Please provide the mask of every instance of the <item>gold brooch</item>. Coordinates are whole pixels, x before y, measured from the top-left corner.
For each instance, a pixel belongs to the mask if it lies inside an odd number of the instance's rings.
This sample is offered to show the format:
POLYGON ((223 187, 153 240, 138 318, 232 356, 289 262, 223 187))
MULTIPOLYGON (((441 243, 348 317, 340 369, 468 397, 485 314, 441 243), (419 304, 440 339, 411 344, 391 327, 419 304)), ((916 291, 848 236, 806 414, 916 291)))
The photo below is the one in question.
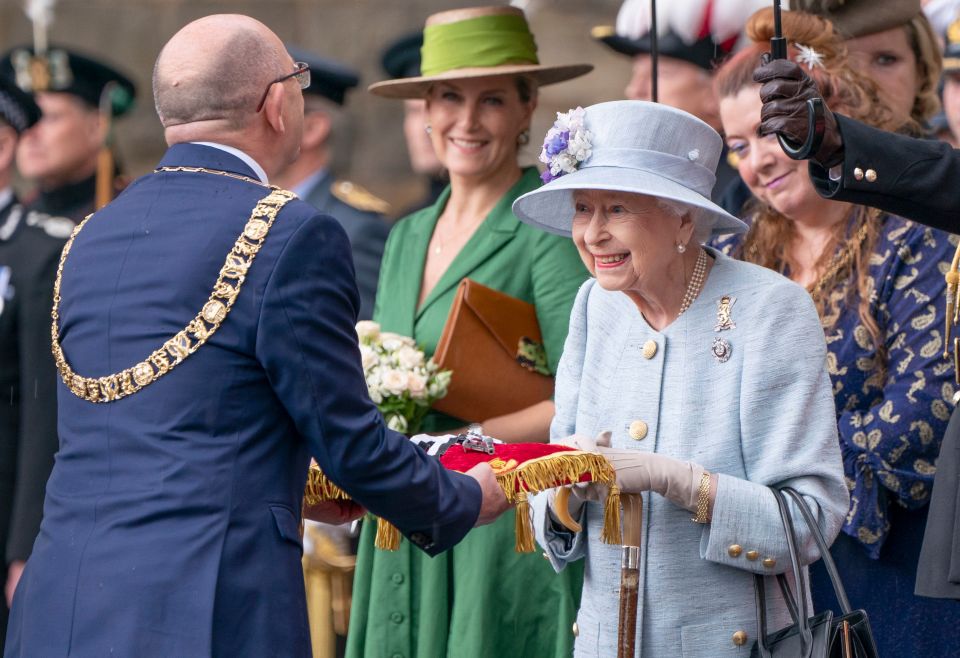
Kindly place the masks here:
POLYGON ((717 314, 717 323, 714 330, 718 332, 737 328, 736 325, 732 320, 731 314, 733 305, 736 301, 736 297, 728 295, 724 295, 717 302, 718 309, 717 314))

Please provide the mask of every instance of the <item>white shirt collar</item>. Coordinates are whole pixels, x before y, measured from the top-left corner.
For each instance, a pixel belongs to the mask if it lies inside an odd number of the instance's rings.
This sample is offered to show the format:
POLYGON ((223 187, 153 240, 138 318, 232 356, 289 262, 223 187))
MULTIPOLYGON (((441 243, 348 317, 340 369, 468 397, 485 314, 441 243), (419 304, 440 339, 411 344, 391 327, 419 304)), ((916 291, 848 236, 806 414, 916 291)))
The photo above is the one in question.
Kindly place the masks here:
POLYGON ((193 143, 219 149, 237 157, 251 168, 263 184, 268 185, 269 183, 265 170, 250 156, 244 152, 236 148, 219 143, 205 142, 191 142, 193 143))

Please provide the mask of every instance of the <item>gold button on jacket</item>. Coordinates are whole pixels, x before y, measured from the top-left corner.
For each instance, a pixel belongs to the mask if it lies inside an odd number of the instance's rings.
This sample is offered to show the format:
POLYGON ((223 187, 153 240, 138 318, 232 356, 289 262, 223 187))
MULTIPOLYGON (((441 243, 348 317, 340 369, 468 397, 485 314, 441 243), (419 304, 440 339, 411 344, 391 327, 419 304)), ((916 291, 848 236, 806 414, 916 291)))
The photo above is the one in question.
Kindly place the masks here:
POLYGON ((658 348, 657 343, 653 340, 649 340, 644 343, 642 350, 643 357, 646 359, 652 359, 656 355, 658 348))
POLYGON ((741 545, 737 544, 733 544, 728 547, 728 553, 731 557, 735 558, 739 557, 742 553, 742 549, 741 545))
POLYGON ((860 167, 856 167, 853 171, 853 175, 855 179, 855 180, 860 181, 862 180, 864 176, 864 172, 863 171, 860 167))
POLYGON ((769 557, 763 559, 762 563, 764 567, 768 568, 772 568, 776 565, 776 561, 775 558, 769 557))
POLYGON ((641 440, 645 438, 648 432, 648 427, 647 423, 641 420, 634 420, 629 427, 629 434, 632 439, 637 440, 641 440))
POLYGON ((746 644, 748 640, 748 634, 742 630, 738 630, 733 634, 732 639, 733 644, 737 646, 742 646, 746 644))
POLYGON ((867 169, 864 175, 867 181, 871 183, 875 182, 877 179, 877 174, 875 170, 871 169, 867 169))
POLYGON ((574 622, 572 626, 572 632, 575 638, 579 636, 579 627, 577 622, 574 622))
POLYGON ((759 552, 756 550, 750 550, 746 552, 746 558, 751 561, 756 561, 759 557, 759 552))

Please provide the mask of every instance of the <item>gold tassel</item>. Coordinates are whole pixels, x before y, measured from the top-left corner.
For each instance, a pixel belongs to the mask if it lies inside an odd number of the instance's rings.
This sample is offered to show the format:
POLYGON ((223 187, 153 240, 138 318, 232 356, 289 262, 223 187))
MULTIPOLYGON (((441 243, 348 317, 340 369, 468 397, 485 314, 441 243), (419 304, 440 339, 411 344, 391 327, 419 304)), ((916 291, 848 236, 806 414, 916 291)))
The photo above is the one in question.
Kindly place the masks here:
POLYGON ((350 500, 350 497, 341 489, 331 482, 315 464, 311 464, 308 474, 305 490, 304 499, 308 505, 315 505, 321 502, 341 500, 350 500))
POLYGON ((399 549, 400 541, 400 534, 398 529, 383 518, 377 518, 377 532, 375 538, 375 547, 382 550, 395 551, 399 549))
POLYGON ((604 522, 600 538, 603 543, 615 545, 619 545, 622 543, 621 510, 620 491, 616 484, 611 484, 608 493, 604 507, 604 522))
POLYGON ((522 490, 516 493, 516 503, 515 512, 516 516, 515 527, 516 538, 515 547, 516 552, 521 553, 530 553, 534 552, 534 534, 529 503, 527 497, 527 492, 522 490))

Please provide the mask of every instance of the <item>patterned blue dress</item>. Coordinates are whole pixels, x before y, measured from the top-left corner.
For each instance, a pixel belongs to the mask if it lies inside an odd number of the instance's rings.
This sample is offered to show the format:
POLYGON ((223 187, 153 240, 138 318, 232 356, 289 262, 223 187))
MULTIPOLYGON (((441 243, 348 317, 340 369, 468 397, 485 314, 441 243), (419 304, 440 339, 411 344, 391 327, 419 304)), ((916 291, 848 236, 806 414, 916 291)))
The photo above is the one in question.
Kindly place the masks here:
MULTIPOLYGON (((881 657, 960 655, 960 601, 923 598, 912 594, 940 443, 950 415, 955 384, 952 362, 944 359, 944 277, 957 243, 958 237, 890 215, 880 215, 882 227, 869 264, 872 289, 870 308, 884 338, 885 365, 878 369, 878 355, 858 315, 858 298, 842 306, 835 322, 824 331, 828 349, 828 367, 834 390, 844 468, 852 502, 842 532, 831 549, 852 605, 867 609, 881 657)), ((821 562, 810 569, 815 609, 837 608, 832 587, 821 562)), ((721 239, 716 246, 729 254, 739 256, 742 236, 721 239)))

